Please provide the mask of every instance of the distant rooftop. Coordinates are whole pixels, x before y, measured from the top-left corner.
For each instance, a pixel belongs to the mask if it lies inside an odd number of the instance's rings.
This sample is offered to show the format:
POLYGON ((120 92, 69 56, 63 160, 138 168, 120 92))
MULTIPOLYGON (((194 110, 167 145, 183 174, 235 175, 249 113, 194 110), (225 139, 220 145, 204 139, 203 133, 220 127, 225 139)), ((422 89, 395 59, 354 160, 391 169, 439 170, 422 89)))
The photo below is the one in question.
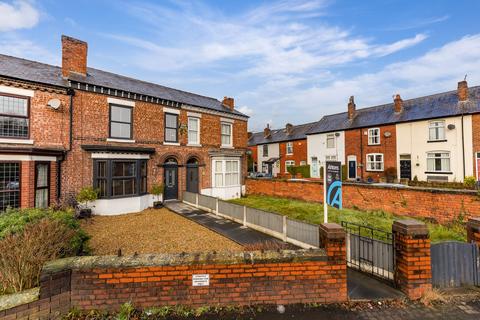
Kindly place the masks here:
POLYGON ((298 140, 302 139, 306 139, 305 133, 317 122, 312 122, 314 123, 310 123, 292 126, 291 134, 287 134, 286 128, 280 129, 271 129, 271 133, 269 138, 264 137, 264 132, 259 132, 253 133, 248 142, 249 146, 253 146, 263 144, 274 143, 288 141, 298 140))

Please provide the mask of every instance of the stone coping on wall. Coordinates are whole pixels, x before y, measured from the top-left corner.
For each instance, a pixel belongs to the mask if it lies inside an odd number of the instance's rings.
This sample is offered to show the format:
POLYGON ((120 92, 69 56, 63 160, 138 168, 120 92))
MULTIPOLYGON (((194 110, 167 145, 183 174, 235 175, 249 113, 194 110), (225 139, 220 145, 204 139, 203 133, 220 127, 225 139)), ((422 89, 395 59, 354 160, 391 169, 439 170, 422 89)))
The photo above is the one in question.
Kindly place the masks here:
MULTIPOLYGON (((386 189, 399 190, 418 191, 434 193, 462 194, 471 195, 478 195, 478 190, 460 189, 436 188, 428 187, 406 186, 401 186, 398 184, 391 184, 393 185, 385 184, 366 183, 356 182, 342 181, 342 184, 348 186, 356 186, 368 188, 386 189)), ((323 181, 317 180, 295 179, 290 180, 280 179, 275 179, 255 178, 247 177, 246 179, 252 180, 267 181, 273 181, 293 183, 313 183, 323 185, 323 181)))
POLYGON ((10 294, 0 296, 0 311, 6 310, 14 307, 32 302, 38 300, 39 296, 39 287, 29 289, 21 292, 10 294))
POLYGON ((147 254, 128 256, 88 256, 65 258, 49 262, 43 267, 42 275, 46 275, 66 270, 77 270, 97 268, 129 268, 142 267, 165 266, 193 265, 222 264, 228 265, 235 264, 283 263, 299 262, 306 261, 327 261, 328 257, 324 249, 306 249, 304 250, 259 251, 245 252, 226 252, 163 254, 147 254))

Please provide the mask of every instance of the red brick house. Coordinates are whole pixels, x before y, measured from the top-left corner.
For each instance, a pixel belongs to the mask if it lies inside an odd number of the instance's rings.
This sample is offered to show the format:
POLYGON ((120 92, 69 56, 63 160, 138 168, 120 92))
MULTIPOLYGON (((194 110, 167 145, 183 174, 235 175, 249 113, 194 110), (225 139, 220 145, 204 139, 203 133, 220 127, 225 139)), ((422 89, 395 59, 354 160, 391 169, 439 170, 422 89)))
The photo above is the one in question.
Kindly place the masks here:
POLYGON ((248 117, 236 110, 233 98, 216 99, 158 85, 87 67, 87 43, 63 35, 62 40, 62 67, 57 67, 0 54, 0 206, 0 211, 8 207, 45 207, 60 201, 66 201, 84 187, 92 186, 99 190, 100 199, 96 201, 94 211, 101 214, 112 214, 139 211, 151 205, 153 198, 148 192, 154 183, 165 183, 165 200, 181 198, 184 190, 226 198, 240 197, 246 172, 247 126, 248 117))
POLYGON ((287 167, 292 166, 307 165, 307 140, 305 132, 309 130, 313 123, 298 125, 286 124, 285 128, 272 130, 267 126, 263 132, 253 133, 248 142, 249 148, 253 149, 252 154, 256 154, 256 158, 254 158, 257 163, 257 172, 261 172, 269 174, 275 177, 284 174, 288 172, 287 167))

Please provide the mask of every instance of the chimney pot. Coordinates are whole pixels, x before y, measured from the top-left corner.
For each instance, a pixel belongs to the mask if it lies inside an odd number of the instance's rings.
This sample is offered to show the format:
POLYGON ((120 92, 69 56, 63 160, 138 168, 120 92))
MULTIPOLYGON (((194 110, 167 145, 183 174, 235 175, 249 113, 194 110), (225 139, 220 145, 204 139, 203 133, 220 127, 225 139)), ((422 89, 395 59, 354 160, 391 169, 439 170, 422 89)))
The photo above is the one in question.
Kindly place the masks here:
POLYGON ((460 101, 467 101, 468 99, 468 84, 466 80, 465 80, 458 82, 458 87, 457 92, 459 102, 460 101))
POLYGON ((234 108, 234 98, 228 97, 225 96, 222 102, 223 105, 227 107, 231 110, 235 109, 234 108))
POLYGON ((291 135, 293 130, 293 125, 289 123, 287 123, 286 126, 286 131, 287 135, 291 135))
POLYGON ((68 36, 62 35, 61 42, 62 40, 62 73, 63 77, 67 78, 73 73, 79 74, 85 76, 87 75, 87 58, 88 44, 85 42, 68 36))
POLYGON ((394 100, 394 109, 396 113, 398 113, 402 112, 403 108, 403 101, 399 94, 396 94, 394 100))
POLYGON ((354 102, 354 96, 350 96, 348 106, 348 119, 351 120, 354 118, 356 111, 356 106, 354 102))

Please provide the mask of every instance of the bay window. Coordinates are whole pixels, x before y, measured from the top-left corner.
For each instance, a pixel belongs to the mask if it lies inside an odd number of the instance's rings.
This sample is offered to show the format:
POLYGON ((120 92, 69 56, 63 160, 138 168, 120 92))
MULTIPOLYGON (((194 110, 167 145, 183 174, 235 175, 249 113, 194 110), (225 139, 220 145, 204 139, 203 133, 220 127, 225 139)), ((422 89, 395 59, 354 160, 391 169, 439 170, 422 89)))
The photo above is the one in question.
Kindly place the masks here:
POLYGON ((383 171, 384 169, 384 159, 383 154, 378 153, 375 153, 371 154, 367 154, 367 165, 366 170, 369 171, 383 171))
POLYGON ((240 160, 220 159, 222 160, 213 160, 213 175, 214 183, 215 187, 221 187, 238 186, 240 183, 240 160))
POLYGON ((0 212, 4 211, 8 208, 18 208, 20 205, 20 163, 16 162, 0 162, 0 212))
POLYGON ((1 94, 0 97, 0 137, 15 138, 28 138, 29 134, 29 98, 6 95, 1 94))
POLYGON ((450 153, 448 152, 444 152, 441 151, 437 152, 431 152, 427 153, 427 171, 432 172, 449 172, 450 170, 450 153))
POLYGON ((94 161, 94 187, 98 190, 99 198, 116 198, 142 195, 147 193, 147 160, 120 160, 100 159, 94 161))

